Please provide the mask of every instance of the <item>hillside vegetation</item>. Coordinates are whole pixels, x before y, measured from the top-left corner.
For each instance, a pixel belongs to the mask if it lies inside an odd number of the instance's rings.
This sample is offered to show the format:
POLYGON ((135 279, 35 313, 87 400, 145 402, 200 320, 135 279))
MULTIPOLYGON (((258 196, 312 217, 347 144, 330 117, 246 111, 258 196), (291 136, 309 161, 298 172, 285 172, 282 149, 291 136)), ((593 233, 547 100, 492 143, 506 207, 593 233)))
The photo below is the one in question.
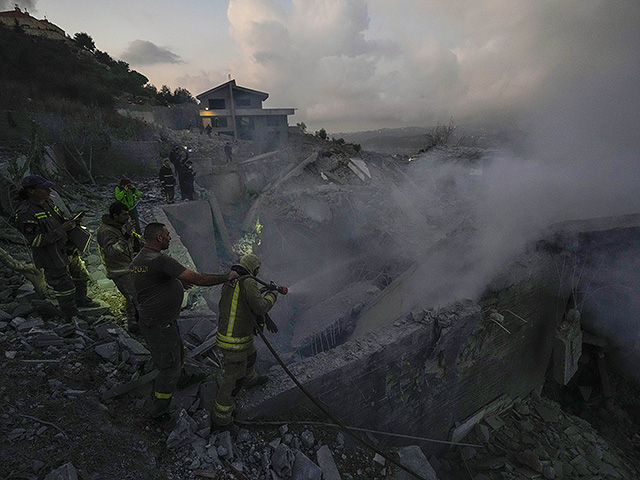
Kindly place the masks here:
POLYGON ((158 91, 143 74, 131 69, 126 62, 115 60, 107 53, 96 49, 87 34, 76 34, 76 41, 70 39, 63 41, 42 38, 25 34, 18 28, 9 28, 0 24, 0 77, 3 87, 0 91, 0 108, 23 111, 61 111, 69 108, 68 102, 94 107, 112 108, 119 102, 164 105, 189 102, 195 102, 190 93, 181 87, 172 92, 165 85, 158 91))

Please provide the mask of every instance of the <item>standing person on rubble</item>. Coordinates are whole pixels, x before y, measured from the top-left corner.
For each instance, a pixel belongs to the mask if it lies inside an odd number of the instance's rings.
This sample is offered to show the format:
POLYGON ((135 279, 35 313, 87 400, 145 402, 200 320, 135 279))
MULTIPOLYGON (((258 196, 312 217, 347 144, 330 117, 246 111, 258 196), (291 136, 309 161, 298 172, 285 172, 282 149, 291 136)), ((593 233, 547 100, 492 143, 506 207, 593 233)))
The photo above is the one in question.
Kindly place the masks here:
POLYGON ((226 142, 224 146, 224 152, 226 157, 227 163, 231 163, 232 161, 232 147, 230 143, 228 142, 226 142))
POLYGON ((75 246, 69 241, 68 234, 76 225, 76 221, 66 219, 60 208, 51 201, 51 193, 54 183, 39 175, 31 174, 23 178, 19 197, 22 201, 15 214, 17 226, 31 246, 35 267, 43 269, 47 284, 54 290, 63 317, 68 320, 79 314, 78 307, 95 307, 100 305, 87 297, 87 284, 90 278, 88 271, 75 246))
POLYGON ((224 360, 223 375, 215 403, 213 421, 218 428, 232 428, 235 399, 241 388, 251 388, 266 383, 269 378, 265 375, 259 376, 255 369, 257 354, 253 339, 256 328, 266 322, 267 329, 272 332, 277 332, 277 328, 267 314, 276 302, 277 293, 271 290, 261 291, 254 277, 258 274, 261 264, 259 258, 253 254, 243 255, 238 264, 232 266, 232 270, 240 275, 239 280, 232 285, 227 283, 222 288, 219 306, 219 321, 215 346, 223 353, 224 360))
POLYGON ((133 230, 133 224, 127 208, 123 203, 116 201, 110 205, 108 214, 103 215, 102 222, 97 232, 98 249, 103 263, 106 269, 107 278, 111 279, 125 299, 125 308, 128 330, 135 333, 139 333, 137 304, 133 282, 133 276, 130 272, 129 266, 135 255, 141 248, 141 236, 133 230))
POLYGON ((181 184, 181 194, 182 200, 194 200, 194 183, 195 173, 193 169, 193 164, 191 160, 187 160, 179 167, 178 172, 181 184))
POLYGON ((180 312, 184 292, 183 283, 202 286, 218 285, 238 278, 238 274, 232 270, 226 274, 202 274, 186 268, 173 258, 163 253, 169 246, 171 238, 169 232, 164 224, 155 222, 147 225, 144 232, 144 246, 130 264, 139 312, 139 323, 141 332, 145 339, 155 365, 159 372, 154 385, 152 417, 162 421, 166 419, 169 412, 172 396, 178 387, 189 385, 193 380, 193 376, 187 376, 183 371, 184 349, 177 322, 180 312))
POLYGON ((119 201, 127 207, 130 216, 134 222, 136 232, 140 233, 141 229, 138 209, 137 208, 138 199, 143 196, 142 192, 137 188, 129 178, 123 177, 120 182, 115 188, 114 194, 115 200, 119 201))
POLYGON ((164 158, 159 173, 159 179, 165 199, 168 204, 173 203, 174 199, 175 191, 175 178, 171 166, 169 158, 164 158))

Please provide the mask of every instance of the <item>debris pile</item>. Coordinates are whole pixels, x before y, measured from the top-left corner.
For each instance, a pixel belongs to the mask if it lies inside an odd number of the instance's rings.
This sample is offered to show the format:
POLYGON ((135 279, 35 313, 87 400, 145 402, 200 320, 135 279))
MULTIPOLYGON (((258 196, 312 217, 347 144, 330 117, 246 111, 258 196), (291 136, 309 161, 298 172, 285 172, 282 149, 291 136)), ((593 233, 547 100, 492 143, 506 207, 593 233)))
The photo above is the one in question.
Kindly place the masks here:
MULTIPOLYGON (((566 414, 557 403, 534 393, 528 398, 514 403, 512 407, 500 413, 487 415, 462 442, 481 445, 482 449, 467 445, 431 461, 442 480, 465 478, 469 472, 475 473, 474 480, 501 479, 509 480, 524 479, 623 479, 640 478, 640 469, 637 462, 627 457, 619 447, 602 438, 590 423, 579 417, 566 414)), ((637 447, 640 443, 640 434, 629 440, 637 447)))

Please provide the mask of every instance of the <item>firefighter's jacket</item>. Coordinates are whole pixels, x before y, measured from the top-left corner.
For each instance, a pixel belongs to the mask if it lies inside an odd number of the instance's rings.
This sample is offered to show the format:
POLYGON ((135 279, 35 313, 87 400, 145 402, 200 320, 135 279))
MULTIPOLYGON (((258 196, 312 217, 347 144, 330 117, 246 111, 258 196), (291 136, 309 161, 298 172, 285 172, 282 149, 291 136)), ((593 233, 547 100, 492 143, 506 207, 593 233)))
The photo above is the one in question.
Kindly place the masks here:
MULTIPOLYGON (((232 286, 228 284, 223 284, 219 306, 219 320, 216 345, 220 348, 227 350, 240 351, 251 348, 253 344, 254 329, 257 317, 264 315, 274 306, 277 296, 275 292, 269 291, 261 293, 257 281, 249 276, 243 276, 232 286)), ((253 275, 259 265, 259 261, 254 255, 245 255, 239 264, 253 275), (248 264, 243 264, 247 257, 252 257, 257 261, 257 265, 253 264, 250 258, 248 264)))
POLYGON ((115 199, 119 201, 125 205, 131 211, 137 206, 138 198, 142 197, 142 192, 138 188, 134 187, 133 190, 127 190, 124 188, 116 185, 114 193, 115 199))
POLYGON ((129 266, 132 260, 140 249, 140 236, 135 232, 125 235, 122 231, 122 225, 119 224, 107 214, 102 216, 102 223, 97 232, 98 249, 103 263, 106 269, 106 276, 111 279, 120 277, 130 272, 129 266))
POLYGON ((162 187, 170 187, 175 186, 175 178, 172 170, 170 166, 162 165, 159 172, 159 179, 162 187))
POLYGON ((61 210, 51 201, 47 201, 41 206, 26 199, 18 208, 15 214, 17 227, 23 234, 32 248, 34 264, 38 268, 50 269, 55 268, 62 268, 69 264, 69 255, 74 249, 70 243, 67 247, 68 239, 67 234, 60 226, 66 220, 61 210))

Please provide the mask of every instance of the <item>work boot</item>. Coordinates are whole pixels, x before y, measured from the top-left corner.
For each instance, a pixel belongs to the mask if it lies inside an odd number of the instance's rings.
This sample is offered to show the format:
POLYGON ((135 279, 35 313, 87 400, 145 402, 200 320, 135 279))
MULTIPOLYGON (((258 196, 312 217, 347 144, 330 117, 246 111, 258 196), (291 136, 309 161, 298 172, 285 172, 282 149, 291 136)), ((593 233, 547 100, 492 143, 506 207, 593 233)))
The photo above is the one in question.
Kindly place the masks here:
POLYGON ((213 430, 218 432, 229 431, 231 435, 235 437, 237 435, 239 431, 239 427, 232 421, 228 424, 224 425, 219 425, 214 422, 212 428, 213 426, 213 430))
POLYGON ((265 384, 269 381, 269 377, 266 375, 261 375, 256 377, 253 381, 249 381, 244 384, 243 387, 247 390, 265 384))
POLYGON ((171 398, 164 398, 160 399, 158 398, 154 398, 152 404, 152 408, 150 412, 151 417, 155 420, 160 418, 166 415, 169 415, 170 411, 171 402, 171 398))
POLYGON ((78 298, 76 299, 76 303, 78 307, 89 308, 93 308, 102 306, 101 305, 101 304, 93 300, 88 297, 84 297, 82 298, 78 298))
POLYGON ((186 374, 183 372, 177 384, 177 390, 181 390, 191 385, 201 382, 206 378, 206 374, 197 372, 190 374, 186 374))

